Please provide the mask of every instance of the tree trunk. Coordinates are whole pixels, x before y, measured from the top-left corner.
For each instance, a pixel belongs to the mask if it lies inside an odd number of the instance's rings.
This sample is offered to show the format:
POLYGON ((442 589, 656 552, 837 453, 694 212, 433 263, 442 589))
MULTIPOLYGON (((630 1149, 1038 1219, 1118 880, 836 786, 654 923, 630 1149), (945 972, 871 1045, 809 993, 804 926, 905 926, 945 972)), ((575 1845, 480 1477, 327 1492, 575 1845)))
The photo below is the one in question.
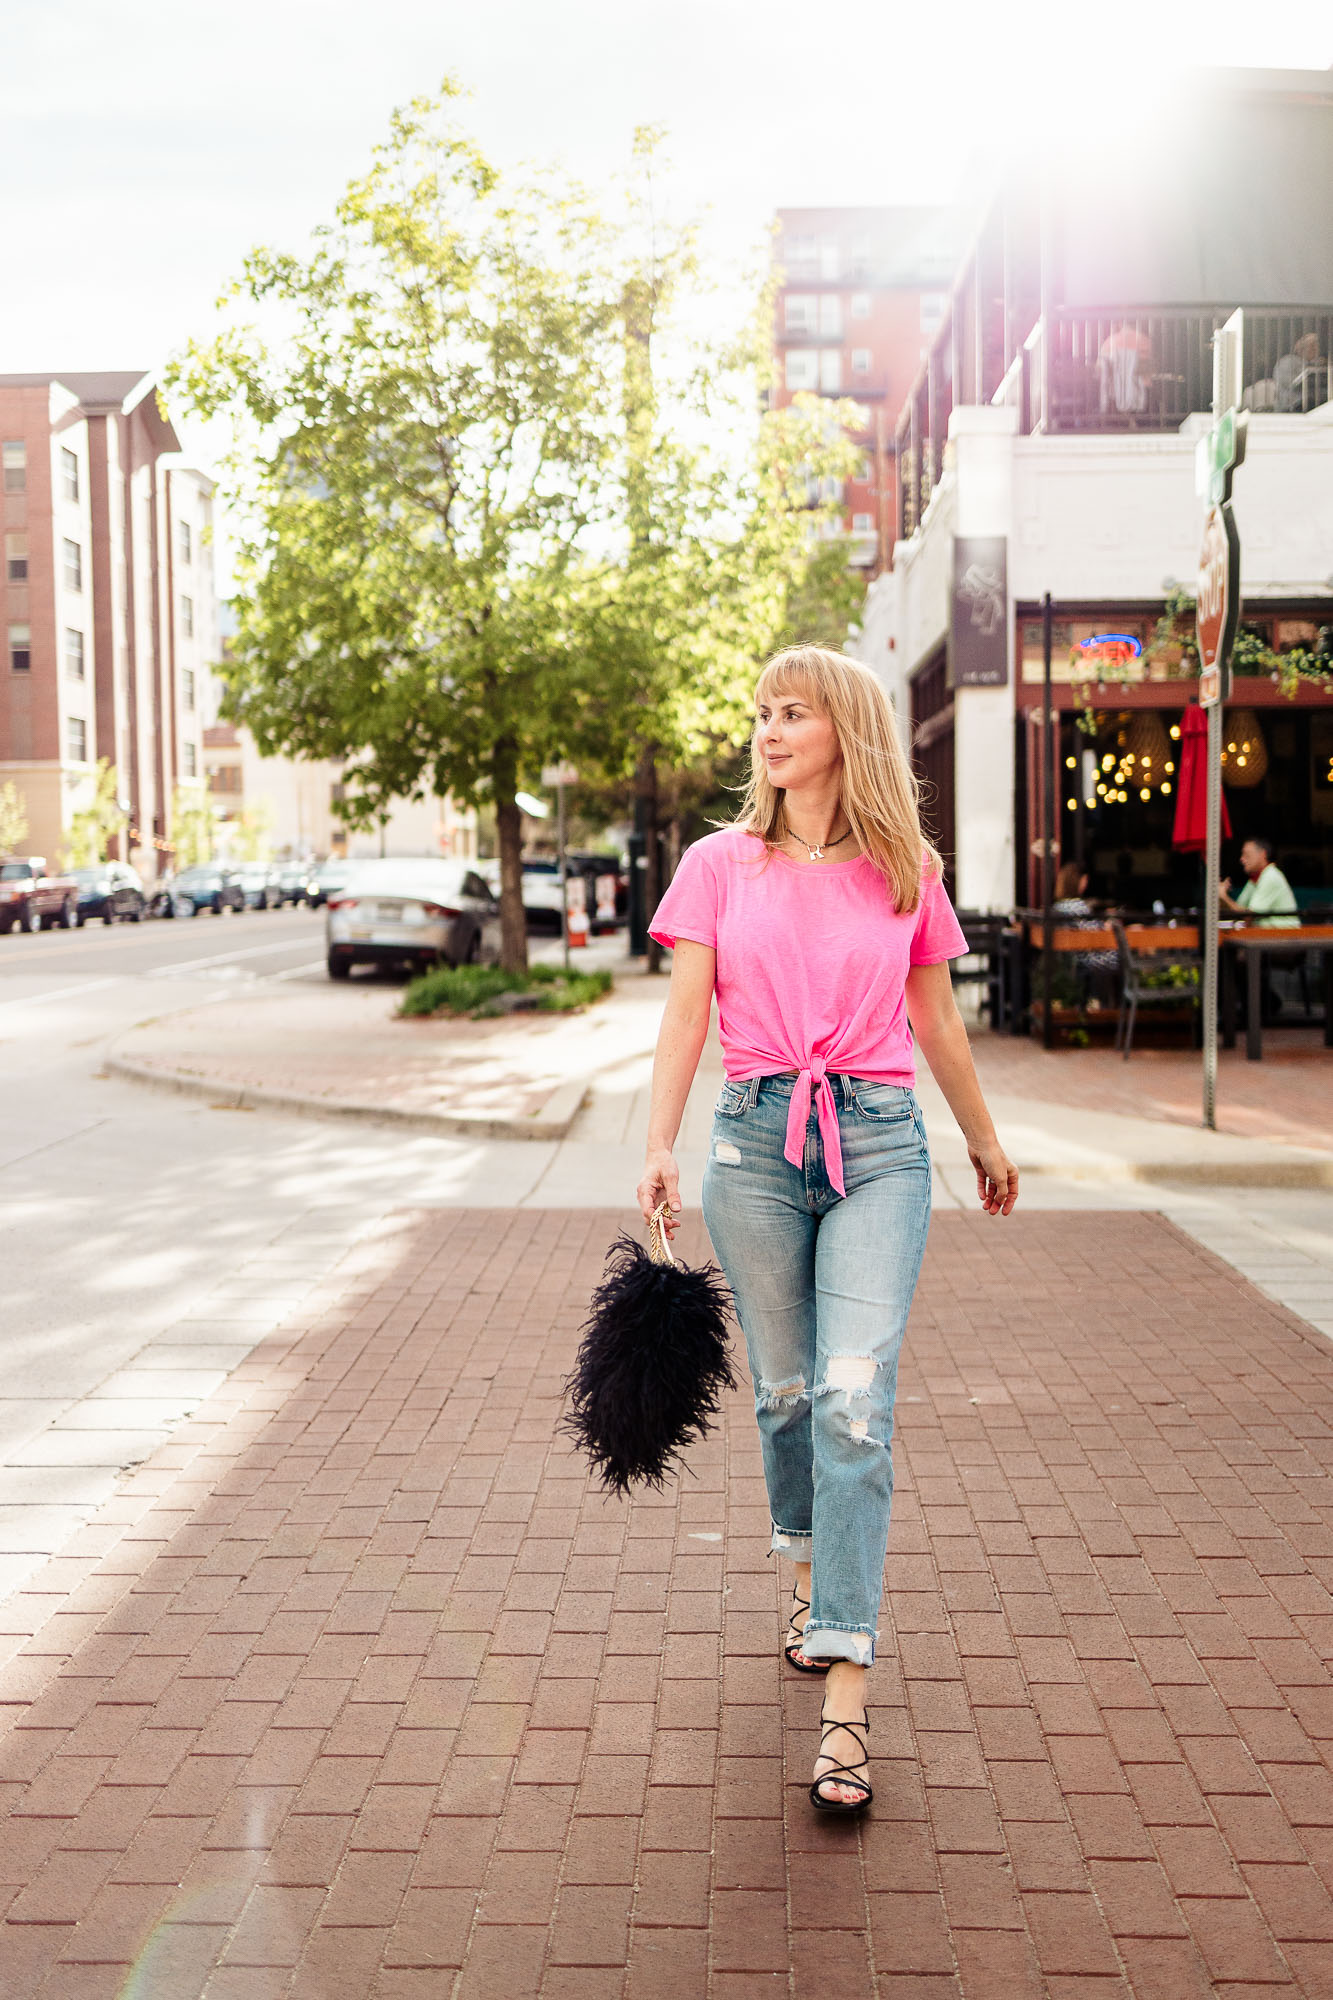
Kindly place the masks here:
POLYGON ((517 778, 517 750, 512 738, 497 743, 492 754, 492 787, 496 812, 501 880, 501 964, 505 970, 518 973, 528 970, 527 938, 522 889, 522 842, 521 813, 515 797, 517 778))
MULTIPOLYGON (((636 812, 637 830, 644 839, 645 874, 644 892, 647 919, 650 923, 663 891, 659 861, 658 816, 658 783, 654 744, 648 744, 641 753, 636 771, 636 812)), ((662 947, 649 935, 646 950, 646 967, 649 972, 656 973, 661 969, 662 947)))

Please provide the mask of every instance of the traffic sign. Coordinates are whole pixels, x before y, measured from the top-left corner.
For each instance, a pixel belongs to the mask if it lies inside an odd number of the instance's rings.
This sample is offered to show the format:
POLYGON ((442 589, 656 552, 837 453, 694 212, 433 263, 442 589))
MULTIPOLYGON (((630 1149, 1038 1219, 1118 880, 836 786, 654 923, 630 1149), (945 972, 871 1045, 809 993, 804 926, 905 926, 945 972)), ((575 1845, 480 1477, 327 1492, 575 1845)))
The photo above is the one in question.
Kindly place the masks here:
POLYGON ((541 781, 544 786, 553 787, 577 784, 579 775, 577 768, 567 761, 544 766, 541 773, 541 781))
POLYGON ((1231 655, 1239 617, 1240 599, 1240 558, 1239 537, 1229 501, 1211 507, 1206 517, 1199 564, 1196 624, 1199 652, 1199 703, 1205 709, 1227 699, 1231 690, 1231 655))

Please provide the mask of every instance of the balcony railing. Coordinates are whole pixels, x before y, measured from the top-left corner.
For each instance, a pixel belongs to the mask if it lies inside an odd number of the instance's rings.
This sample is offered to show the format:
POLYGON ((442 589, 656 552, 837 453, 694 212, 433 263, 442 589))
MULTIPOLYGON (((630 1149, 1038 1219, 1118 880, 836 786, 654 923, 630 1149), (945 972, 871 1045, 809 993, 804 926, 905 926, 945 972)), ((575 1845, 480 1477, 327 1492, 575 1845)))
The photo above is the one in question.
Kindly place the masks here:
MULTIPOLYGON (((1212 336, 1229 315, 1229 309, 1165 309, 1143 312, 1060 310, 1038 320, 1006 369, 985 381, 988 402, 1018 405, 1022 433, 1175 432, 1192 413, 1212 410, 1212 336)), ((1329 401, 1333 311, 1326 307, 1295 310, 1245 309, 1242 373, 1244 406, 1258 413, 1302 414, 1329 401)), ((952 321, 945 319, 895 427, 899 474, 899 539, 915 533, 942 471, 957 357, 966 363, 968 350, 957 342, 952 321)))

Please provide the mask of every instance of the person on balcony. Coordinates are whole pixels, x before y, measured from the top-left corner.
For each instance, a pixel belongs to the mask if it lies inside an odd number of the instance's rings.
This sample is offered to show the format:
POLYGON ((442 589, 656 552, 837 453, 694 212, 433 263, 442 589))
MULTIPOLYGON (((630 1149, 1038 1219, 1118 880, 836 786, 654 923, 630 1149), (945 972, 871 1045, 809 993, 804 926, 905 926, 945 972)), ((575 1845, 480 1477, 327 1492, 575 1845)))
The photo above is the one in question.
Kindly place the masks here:
POLYGON ((1228 913, 1274 928, 1299 927, 1300 917, 1295 897, 1286 877, 1273 861, 1274 843, 1267 836, 1252 836, 1243 844, 1239 860, 1247 878, 1234 899, 1230 894, 1231 878, 1222 881, 1219 892, 1221 906, 1228 913))
POLYGON ((1120 321, 1103 342, 1098 354, 1099 403, 1102 414, 1136 415, 1145 411, 1154 364, 1151 341, 1132 322, 1120 321))
POLYGON ((1327 362, 1321 357, 1318 334, 1312 331, 1304 334, 1295 341, 1291 352, 1279 358, 1274 369, 1275 409, 1280 412, 1301 413, 1322 405, 1327 400, 1328 380, 1327 362))

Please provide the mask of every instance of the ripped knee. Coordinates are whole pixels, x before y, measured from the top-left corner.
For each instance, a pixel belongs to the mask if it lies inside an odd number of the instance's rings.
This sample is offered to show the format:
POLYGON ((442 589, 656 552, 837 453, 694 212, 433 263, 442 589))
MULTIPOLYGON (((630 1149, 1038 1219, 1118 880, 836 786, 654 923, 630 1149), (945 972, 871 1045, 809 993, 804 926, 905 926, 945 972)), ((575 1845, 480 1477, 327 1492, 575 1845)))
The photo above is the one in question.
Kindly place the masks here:
POLYGON ((855 1396, 868 1395, 872 1387, 878 1363, 872 1355, 843 1354, 830 1356, 827 1363, 824 1386, 826 1390, 855 1396))
POLYGON ((757 1409, 775 1409, 792 1407, 808 1398, 805 1379, 798 1374, 776 1382, 759 1381, 755 1403, 757 1409))

